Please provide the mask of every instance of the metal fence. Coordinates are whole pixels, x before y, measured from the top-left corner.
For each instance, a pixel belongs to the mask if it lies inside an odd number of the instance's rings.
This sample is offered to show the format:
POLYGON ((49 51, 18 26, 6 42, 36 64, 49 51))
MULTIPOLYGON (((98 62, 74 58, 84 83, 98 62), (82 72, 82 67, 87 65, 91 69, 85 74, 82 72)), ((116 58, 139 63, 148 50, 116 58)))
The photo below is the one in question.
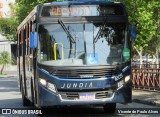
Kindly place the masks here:
POLYGON ((136 67, 132 67, 132 82, 133 88, 137 89, 141 89, 155 91, 160 91, 160 68, 143 67, 142 68, 136 67))

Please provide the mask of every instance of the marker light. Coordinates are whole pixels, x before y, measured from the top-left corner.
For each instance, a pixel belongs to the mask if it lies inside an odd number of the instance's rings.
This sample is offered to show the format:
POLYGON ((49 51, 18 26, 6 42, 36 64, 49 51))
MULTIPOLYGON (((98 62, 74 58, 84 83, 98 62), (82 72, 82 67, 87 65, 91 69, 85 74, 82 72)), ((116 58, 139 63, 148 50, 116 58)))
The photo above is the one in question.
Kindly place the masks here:
POLYGON ((123 86, 124 82, 123 80, 122 80, 118 82, 118 89, 119 89, 123 86))
POLYGON ((56 86, 53 84, 48 82, 47 87, 49 89, 54 92, 56 92, 56 86))
POLYGON ((125 82, 128 82, 130 79, 130 75, 129 75, 125 77, 125 82))

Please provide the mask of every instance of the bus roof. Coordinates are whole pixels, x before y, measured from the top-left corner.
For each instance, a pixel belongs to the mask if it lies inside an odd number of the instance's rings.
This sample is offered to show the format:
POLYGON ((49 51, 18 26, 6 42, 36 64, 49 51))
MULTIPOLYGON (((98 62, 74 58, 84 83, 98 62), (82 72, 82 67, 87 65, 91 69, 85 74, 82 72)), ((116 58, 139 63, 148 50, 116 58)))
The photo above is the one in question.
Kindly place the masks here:
POLYGON ((82 1, 72 1, 58 2, 44 3, 44 5, 50 4, 57 5, 77 5, 75 4, 81 5, 88 4, 92 5, 93 4, 98 4, 96 5, 101 4, 113 3, 115 3, 107 0, 108 1, 99 1, 87 0, 89 1, 85 0, 80 0, 82 1))
POLYGON ((54 4, 58 5, 62 5, 66 4, 64 5, 70 4, 74 4, 79 3, 77 4, 81 3, 84 4, 88 3, 92 4, 93 2, 94 4, 97 3, 95 4, 101 3, 105 3, 112 2, 112 0, 74 0, 70 1, 65 1, 57 2, 55 1, 51 3, 54 4))
POLYGON ((106 5, 104 4, 117 5, 115 4, 119 5, 123 5, 123 3, 117 2, 113 2, 109 0, 103 0, 99 1, 95 0, 97 1, 91 0, 78 0, 80 1, 76 0, 71 1, 59 2, 53 2, 40 4, 35 7, 21 23, 17 28, 17 30, 20 30, 22 27, 23 29, 23 27, 26 23, 30 21, 34 21, 36 19, 35 16, 37 11, 37 7, 43 5, 45 6, 50 5, 106 5))

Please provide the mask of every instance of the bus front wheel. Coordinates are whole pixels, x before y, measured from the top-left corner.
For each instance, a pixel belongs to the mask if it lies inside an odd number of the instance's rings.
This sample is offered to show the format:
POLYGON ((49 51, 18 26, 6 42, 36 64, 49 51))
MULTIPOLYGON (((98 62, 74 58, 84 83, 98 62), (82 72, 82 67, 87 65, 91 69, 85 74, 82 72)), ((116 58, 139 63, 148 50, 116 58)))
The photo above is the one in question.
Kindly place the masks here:
POLYGON ((106 113, 115 113, 116 107, 116 103, 108 103, 104 105, 103 108, 106 113))
POLYGON ((30 102, 25 96, 24 90, 23 83, 21 83, 21 88, 22 100, 23 106, 30 106, 30 102))

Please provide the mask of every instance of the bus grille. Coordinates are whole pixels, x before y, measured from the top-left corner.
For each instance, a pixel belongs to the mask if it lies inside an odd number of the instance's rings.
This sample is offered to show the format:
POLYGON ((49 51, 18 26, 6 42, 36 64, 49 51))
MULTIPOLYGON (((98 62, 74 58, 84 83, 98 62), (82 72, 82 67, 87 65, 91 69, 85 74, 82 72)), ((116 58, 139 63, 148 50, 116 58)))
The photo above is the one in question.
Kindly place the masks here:
MULTIPOLYGON (((60 94, 62 98, 62 99, 69 100, 79 100, 79 92, 60 92, 60 94)), ((95 94, 95 99, 102 99, 109 98, 113 95, 113 91, 101 91, 97 92, 91 92, 95 94)), ((91 93, 90 91, 89 93, 91 93)))
POLYGON ((52 72, 51 74, 57 77, 62 78, 69 78, 67 79, 74 78, 103 78, 107 76, 111 76, 114 75, 115 69, 115 67, 111 67, 113 68, 103 68, 95 69, 97 68, 93 69, 94 68, 90 69, 57 69, 53 71, 52 72))

